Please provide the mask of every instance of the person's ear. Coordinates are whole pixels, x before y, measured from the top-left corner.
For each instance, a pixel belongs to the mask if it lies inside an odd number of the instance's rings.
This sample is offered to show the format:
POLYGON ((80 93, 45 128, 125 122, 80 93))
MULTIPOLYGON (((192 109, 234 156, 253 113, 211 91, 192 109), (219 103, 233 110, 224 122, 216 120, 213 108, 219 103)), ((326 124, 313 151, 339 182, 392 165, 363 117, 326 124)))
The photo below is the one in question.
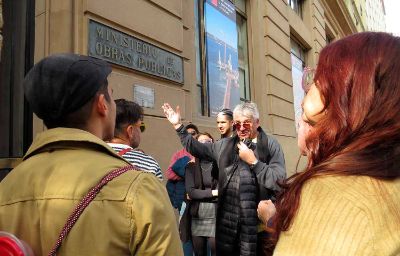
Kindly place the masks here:
POLYGON ((125 130, 126 130, 127 135, 129 139, 132 137, 133 131, 133 125, 128 125, 125 130))
POLYGON ((308 119, 309 121, 316 122, 320 119, 322 114, 325 107, 320 93, 315 84, 312 84, 303 101, 303 111, 305 115, 308 119))
POLYGON ((104 94, 100 94, 96 97, 96 103, 95 101, 96 106, 96 109, 100 116, 105 116, 109 113, 108 112, 109 107, 106 101, 106 99, 104 94))

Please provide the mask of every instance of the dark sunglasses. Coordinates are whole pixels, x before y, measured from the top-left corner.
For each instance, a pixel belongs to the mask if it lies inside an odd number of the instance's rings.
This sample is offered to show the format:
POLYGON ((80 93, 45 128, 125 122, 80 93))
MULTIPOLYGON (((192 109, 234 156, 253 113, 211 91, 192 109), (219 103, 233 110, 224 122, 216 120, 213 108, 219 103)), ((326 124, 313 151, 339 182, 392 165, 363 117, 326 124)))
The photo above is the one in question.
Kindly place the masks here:
POLYGON ((142 122, 140 125, 140 131, 143 133, 145 131, 146 127, 143 121, 142 122))
POLYGON ((240 130, 242 126, 244 128, 242 129, 249 130, 251 127, 252 123, 250 122, 246 122, 242 123, 238 122, 235 122, 234 125, 236 129, 236 130, 240 130))

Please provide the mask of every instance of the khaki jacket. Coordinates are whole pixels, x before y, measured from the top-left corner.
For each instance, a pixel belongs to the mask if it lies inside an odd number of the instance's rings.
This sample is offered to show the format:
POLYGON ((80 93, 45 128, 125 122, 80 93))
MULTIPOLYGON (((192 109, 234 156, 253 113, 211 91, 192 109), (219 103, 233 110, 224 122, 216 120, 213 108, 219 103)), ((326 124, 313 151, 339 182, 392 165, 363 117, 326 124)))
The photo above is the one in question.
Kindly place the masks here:
MULTIPOLYGON (((104 175, 111 170, 130 164, 115 153, 106 143, 90 133, 77 129, 58 128, 45 131, 36 138, 25 156, 24 161, 11 172, 0 184, 0 230, 11 232, 28 243, 33 248, 35 255, 47 255, 55 243, 62 228, 75 206, 91 187, 97 184, 104 175)), ((151 174, 140 171, 128 171, 108 183, 84 211, 61 246, 58 255, 183 255, 174 214, 164 186, 151 174)))

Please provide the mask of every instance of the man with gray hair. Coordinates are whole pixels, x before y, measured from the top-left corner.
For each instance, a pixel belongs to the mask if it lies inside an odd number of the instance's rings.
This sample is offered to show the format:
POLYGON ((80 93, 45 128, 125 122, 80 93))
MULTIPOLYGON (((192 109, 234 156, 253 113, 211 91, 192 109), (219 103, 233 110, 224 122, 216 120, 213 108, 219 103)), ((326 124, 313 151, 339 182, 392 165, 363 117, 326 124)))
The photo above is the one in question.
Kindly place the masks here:
MULTIPOLYGON (((233 113, 234 124, 237 134, 232 137, 221 140, 214 143, 202 144, 193 139, 187 132, 181 122, 179 107, 174 110, 167 102, 162 107, 167 118, 175 128, 185 149, 195 157, 216 160, 219 169, 218 180, 218 204, 216 234, 217 255, 253 255, 261 253, 261 243, 257 243, 257 205, 260 200, 274 199, 280 188, 276 181, 286 179, 286 172, 283 152, 280 145, 275 138, 265 133, 260 126, 258 109, 255 103, 247 102, 235 107, 233 113)), ((266 234, 261 234, 258 239, 264 239, 266 234)))
POLYGON ((237 146, 240 159, 247 163, 252 171, 257 175, 257 179, 260 186, 260 199, 275 199, 275 192, 279 191, 279 187, 275 181, 286 178, 285 164, 284 159, 283 152, 280 145, 274 137, 265 133, 260 126, 259 121, 259 114, 256 103, 251 102, 247 102, 236 106, 233 111, 234 123, 238 136, 241 141, 237 146))

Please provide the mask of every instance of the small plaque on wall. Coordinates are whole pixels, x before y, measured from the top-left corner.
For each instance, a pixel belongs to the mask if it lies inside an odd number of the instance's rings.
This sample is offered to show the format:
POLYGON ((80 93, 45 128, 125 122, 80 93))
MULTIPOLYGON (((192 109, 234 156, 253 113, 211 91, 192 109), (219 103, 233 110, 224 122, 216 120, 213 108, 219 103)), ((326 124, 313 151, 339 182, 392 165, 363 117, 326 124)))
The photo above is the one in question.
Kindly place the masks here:
POLYGON ((147 108, 154 108, 155 94, 155 92, 153 88, 146 87, 141 85, 134 85, 134 101, 141 106, 147 108))

